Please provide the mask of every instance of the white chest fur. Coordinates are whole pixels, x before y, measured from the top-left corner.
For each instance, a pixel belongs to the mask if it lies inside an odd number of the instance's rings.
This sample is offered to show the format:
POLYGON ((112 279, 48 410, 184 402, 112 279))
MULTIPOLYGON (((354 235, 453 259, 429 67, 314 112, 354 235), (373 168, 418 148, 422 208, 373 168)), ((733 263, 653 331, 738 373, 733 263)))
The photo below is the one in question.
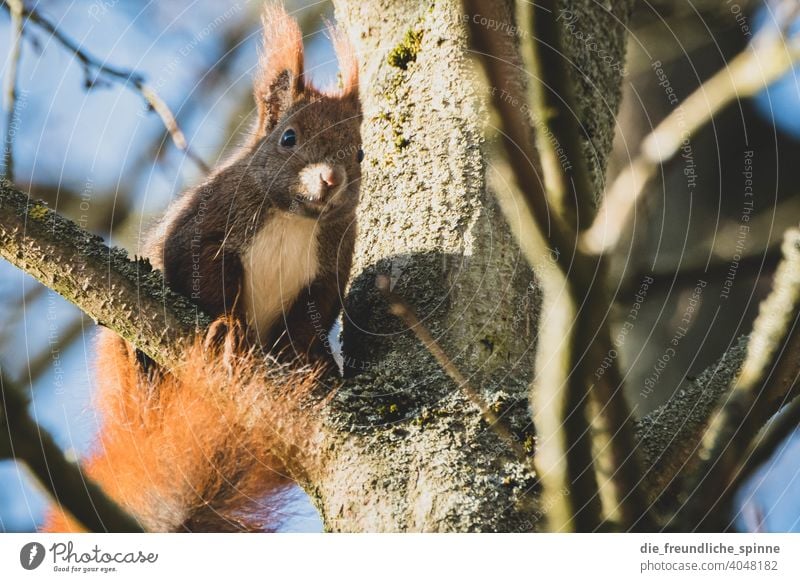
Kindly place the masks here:
POLYGON ((317 253, 316 220, 277 212, 256 235, 250 248, 243 258, 244 278, 243 300, 247 312, 248 324, 262 336, 278 318, 282 317, 296 295, 316 277, 319 267, 317 253))

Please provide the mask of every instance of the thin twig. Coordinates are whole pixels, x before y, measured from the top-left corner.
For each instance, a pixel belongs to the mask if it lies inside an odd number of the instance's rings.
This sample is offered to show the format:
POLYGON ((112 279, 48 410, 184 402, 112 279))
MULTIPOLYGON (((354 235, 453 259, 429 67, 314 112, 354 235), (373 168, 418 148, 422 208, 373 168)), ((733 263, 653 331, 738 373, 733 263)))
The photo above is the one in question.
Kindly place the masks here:
MULTIPOLYGON (((23 7, 23 14, 27 20, 34 23, 47 32, 78 59, 84 67, 87 73, 94 70, 108 78, 120 83, 140 94, 145 100, 150 108, 157 113, 176 147, 183 152, 205 173, 210 173, 210 168, 201 157, 191 149, 186 138, 170 108, 152 87, 146 84, 144 76, 135 71, 109 65, 86 52, 81 46, 62 32, 36 9, 23 7)), ((12 10, 8 3, 12 0, 2 0, 2 5, 8 10, 12 10)), ((90 86, 94 83, 94 79, 86 79, 90 86)))
POLYGON ((581 248, 593 254, 606 254, 616 246, 623 234, 630 217, 648 182, 656 173, 659 166, 674 157, 689 139, 732 101, 755 95, 787 72, 800 57, 800 41, 787 39, 771 30, 760 36, 691 94, 643 140, 640 153, 616 178, 606 194, 600 210, 592 226, 582 237, 581 248))
POLYGON ((10 35, 11 33, 10 48, 4 82, 4 105, 6 113, 6 120, 3 161, 4 175, 9 182, 14 182, 14 166, 13 151, 16 127, 17 77, 19 62, 21 54, 21 44, 23 21, 23 12, 24 8, 22 0, 8 0, 8 8, 11 19, 10 35))
POLYGON ((389 277, 381 275, 376 278, 376 286, 386 299, 389 304, 389 312, 403 321, 404 325, 416 335, 419 340, 437 361, 442 368, 478 410, 492 430, 507 444, 511 447, 519 462, 527 466, 531 472, 535 472, 531 459, 510 429, 491 408, 448 356, 426 327, 419 319, 411 306, 400 296, 391 290, 389 277))
POLYGON ((730 498, 728 491, 740 470, 740 465, 759 429, 794 393, 800 373, 800 330, 797 325, 800 314, 800 229, 791 229, 786 233, 782 249, 784 257, 776 273, 771 293, 762 303, 747 345, 747 353, 729 396, 720 406, 713 416, 696 455, 699 462, 690 483, 690 498, 671 520, 678 524, 691 524, 701 529, 718 529, 725 512, 713 511, 722 501, 730 498))
POLYGON ((50 435, 30 417, 27 411, 27 401, 18 388, 5 378, 0 369, 0 394, 3 403, 0 412, 0 454, 25 463, 59 506, 65 508, 91 532, 143 532, 142 528, 136 520, 125 512, 94 483, 88 479, 77 465, 66 458, 50 435))

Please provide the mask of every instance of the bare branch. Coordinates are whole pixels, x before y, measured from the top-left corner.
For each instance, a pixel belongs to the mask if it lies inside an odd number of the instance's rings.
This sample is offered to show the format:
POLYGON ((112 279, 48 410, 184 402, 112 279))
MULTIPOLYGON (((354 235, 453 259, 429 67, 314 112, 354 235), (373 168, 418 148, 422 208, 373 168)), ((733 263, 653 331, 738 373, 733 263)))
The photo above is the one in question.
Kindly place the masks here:
POLYGON ((725 511, 714 511, 734 481, 745 453, 761 427, 794 393, 800 373, 800 331, 796 328, 800 315, 800 230, 794 228, 786 233, 782 249, 784 257, 776 273, 771 294, 761 305, 759 314, 748 342, 745 360, 734 382, 732 391, 713 416, 697 453, 699 464, 689 490, 691 497, 676 518, 681 521, 698 523, 700 528, 726 526, 725 511))
POLYGON ((4 146, 3 165, 5 179, 14 182, 14 165, 13 152, 14 142, 17 90, 17 75, 19 62, 21 54, 22 20, 24 7, 22 0, 9 0, 8 8, 11 18, 11 32, 10 49, 6 69, 6 73, 4 81, 4 105, 6 113, 6 124, 5 128, 6 134, 4 146))
MULTIPOLYGON (((116 81, 139 93, 159 116, 177 148, 184 153, 205 173, 209 172, 210 168, 189 146, 185 136, 178 124, 174 115, 168 106, 153 88, 146 84, 144 76, 135 71, 109 65, 86 52, 81 46, 66 35, 34 8, 22 7, 22 13, 28 22, 32 22, 47 32, 66 49, 71 52, 79 60, 86 70, 87 74, 93 70, 109 79, 116 81)), ((2 4, 7 10, 12 11, 11 0, 2 0, 2 4)), ((89 78, 87 82, 91 85, 95 81, 89 78)))
POLYGON ((66 458, 49 434, 31 419, 27 411, 27 402, 18 389, 5 378, 0 369, 0 393, 3 403, 0 414, 0 455, 24 462, 36 476, 41 485, 50 493, 55 501, 68 510, 91 532, 143 532, 142 527, 126 513, 95 484, 85 477, 78 466, 66 458))
MULTIPOLYGON (((499 132, 513 172, 517 187, 512 196, 518 197, 517 206, 528 210, 514 219, 522 224, 517 234, 529 264, 534 268, 541 267, 539 258, 525 239, 539 233, 558 249, 559 264, 566 273, 572 267, 575 272, 588 273, 575 247, 575 237, 567 223, 551 209, 539 171, 539 157, 534 145, 534 137, 526 109, 520 106, 527 100, 521 79, 521 61, 497 35, 504 33, 484 27, 472 15, 497 15, 497 21, 510 18, 497 3, 464 0, 464 7, 468 20, 472 47, 478 55, 491 87, 490 93, 492 105, 499 115, 499 132)), ((543 434, 544 426, 537 426, 540 439, 564 450, 562 454, 550 455, 566 458, 566 477, 572 494, 561 502, 571 504, 563 524, 553 524, 554 529, 574 527, 581 531, 591 531, 599 527, 601 522, 597 483, 593 465, 589 427, 586 417, 587 387, 581 375, 573 373, 552 406, 565 417, 552 427, 565 433, 564 438, 554 435, 543 434), (556 406, 558 399, 563 399, 563 404, 556 406)), ((539 471, 546 492, 563 489, 564 475, 550 475, 548 471, 539 471)), ((572 350, 567 357, 571 358, 576 354, 572 350)))
MULTIPOLYGON (((606 292, 607 269, 604 260, 587 258, 576 266, 562 265, 577 307, 572 350, 575 381, 590 385, 590 395, 596 399, 603 422, 594 428, 605 433, 612 473, 610 477, 615 486, 616 506, 611 513, 618 512, 622 527, 628 529, 636 524, 645 525, 648 521, 644 497, 640 489, 641 470, 634 440, 633 415, 625 397, 624 382, 615 359, 601 377, 591 384, 594 374, 613 347, 607 317, 610 300, 606 292), (577 273, 577 269, 589 269, 588 273, 577 273), (592 278, 587 286, 586 279, 590 274, 592 278)), ((554 201, 572 194, 575 217, 566 219, 576 225, 577 236, 589 226, 596 210, 591 178, 580 141, 580 131, 567 59, 563 53, 562 27, 557 23, 558 5, 554 0, 544 0, 535 4, 529 15, 532 24, 531 65, 533 72, 532 92, 535 98, 534 114, 543 120, 548 134, 554 136, 566 153, 568 165, 559 162, 550 141, 539 134, 537 148, 546 153, 542 158, 549 161, 543 165, 548 200, 554 201)))
POLYGON ((643 141, 640 154, 619 174, 608 190, 593 225, 582 237, 581 246, 591 253, 602 254, 612 250, 621 238, 630 216, 649 179, 654 176, 659 166, 673 157, 690 138, 721 110, 734 100, 754 95, 785 74, 800 57, 800 42, 786 39, 783 35, 767 32, 759 37, 696 90, 656 127, 643 141))
POLYGON ((637 424, 637 440, 645 459, 644 488, 650 501, 658 506, 662 513, 672 513, 679 503, 683 484, 683 476, 694 470, 695 465, 687 461, 694 456, 714 410, 730 390, 730 386, 743 361, 748 337, 744 336, 726 351, 719 361, 704 371, 698 378, 681 389, 666 403, 641 419, 637 424))
POLYGON ((144 259, 129 260, 123 250, 107 247, 100 237, 93 236, 40 203, 31 201, 25 195, 3 180, 0 184, 0 256, 28 273, 76 305, 96 321, 113 329, 156 361, 172 368, 180 361, 181 341, 194 335, 197 329, 206 327, 210 322, 209 318, 187 299, 171 291, 165 286, 162 276, 144 259))
POLYGON ((389 277, 382 275, 376 279, 376 285, 389 303, 390 313, 401 319, 408 329, 412 331, 459 388, 479 411, 488 425, 512 450, 521 464, 527 466, 534 475, 536 472, 531 459, 507 425, 493 410, 448 356, 426 327, 419 319, 411 306, 400 296, 391 290, 389 277))
MULTIPOLYGON (((492 30, 468 18, 472 47, 480 60, 489 83, 492 106, 499 113, 498 126, 505 149, 519 187, 521 208, 527 208, 536 228, 558 251, 563 261, 571 262, 575 254, 575 240, 568 224, 557 214, 551 210, 541 172, 540 162, 529 117, 522 105, 527 97, 520 78, 524 73, 519 57, 495 36, 504 32, 492 30)), ((480 14, 484 16, 500 10, 490 2, 481 2, 477 0, 464 0, 464 8, 468 15, 480 14)))
MULTIPOLYGON (((543 129, 536 143, 541 159, 549 200, 573 230, 580 232, 590 227, 596 213, 596 199, 585 155, 580 140, 580 130, 574 88, 569 75, 569 60, 565 53, 560 26, 557 20, 558 9, 556 0, 543 0, 531 5, 525 3, 519 7, 527 9, 527 19, 531 22, 532 42, 523 44, 528 49, 532 76, 533 118, 535 124, 543 129)), ((524 12, 521 21, 526 20, 524 12)))
MULTIPOLYGON (((531 45, 532 91, 535 96, 534 120, 539 130, 537 145, 547 163, 543 167, 545 190, 541 186, 536 167, 538 161, 527 111, 525 92, 513 80, 517 75, 514 56, 502 54, 502 46, 493 36, 498 33, 486 29, 470 19, 474 45, 481 56, 492 90, 492 101, 499 114, 501 133, 522 198, 517 204, 528 209, 536 224, 527 232, 521 228, 523 237, 531 236, 536 228, 558 248, 558 264, 567 280, 575 312, 574 330, 562 334, 570 337, 568 352, 561 356, 569 361, 570 374, 562 398, 561 414, 565 415, 557 430, 568 431, 560 445, 571 447, 565 451, 568 464, 571 456, 580 458, 569 471, 574 479, 590 480, 591 454, 588 450, 589 432, 586 423, 587 393, 596 398, 603 421, 596 429, 607 432, 607 443, 621 524, 625 529, 647 518, 640 482, 641 471, 637 457, 632 413, 625 399, 622 376, 616 369, 608 370, 601 379, 591 384, 591 378, 611 347, 611 338, 606 315, 610 302, 605 293, 606 268, 602 259, 585 255, 576 248, 577 227, 586 228, 595 212, 592 182, 580 144, 578 125, 575 119, 573 94, 563 61, 562 44, 554 2, 546 2, 530 12, 534 34, 531 45), (567 152, 570 167, 560 163, 550 143, 543 135, 552 135, 567 152), (562 217, 553 211, 553 207, 566 214, 562 217)), ((487 7, 465 2, 468 13, 486 14, 487 7)), ((599 524, 582 523, 579 529, 595 529, 599 524)), ((531 265, 537 267, 537 259, 533 257, 531 265)))

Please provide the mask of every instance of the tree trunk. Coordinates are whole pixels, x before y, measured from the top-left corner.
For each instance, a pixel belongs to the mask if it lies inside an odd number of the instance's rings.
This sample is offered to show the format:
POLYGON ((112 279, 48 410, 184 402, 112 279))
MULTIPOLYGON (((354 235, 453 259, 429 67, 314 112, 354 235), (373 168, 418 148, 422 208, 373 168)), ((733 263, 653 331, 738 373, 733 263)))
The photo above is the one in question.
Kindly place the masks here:
MULTIPOLYGON (((364 107, 363 137, 365 153, 356 260, 344 315, 344 354, 348 380, 329 409, 319 444, 319 471, 306 484, 330 531, 533 531, 542 513, 536 502, 535 477, 526 471, 410 331, 387 313, 385 302, 375 288, 376 275, 388 274, 397 293, 405 296, 457 366, 495 409, 501 411, 522 443, 533 445, 527 393, 533 376, 539 296, 537 285, 486 182, 493 165, 483 131, 488 120, 486 93, 471 62, 461 3, 451 0, 425 4, 403 0, 364 3, 336 1, 338 20, 346 25, 361 58, 361 94, 364 107)), ((586 139, 589 163, 599 193, 606 156, 612 140, 620 77, 595 64, 597 48, 565 34, 586 139)), ((624 62, 624 27, 631 4, 626 0, 612 14, 590 0, 582 0, 570 8, 584 34, 593 33, 601 47, 624 62)), ((507 32, 508 54, 521 63, 510 5, 491 1, 479 17, 507 32)))

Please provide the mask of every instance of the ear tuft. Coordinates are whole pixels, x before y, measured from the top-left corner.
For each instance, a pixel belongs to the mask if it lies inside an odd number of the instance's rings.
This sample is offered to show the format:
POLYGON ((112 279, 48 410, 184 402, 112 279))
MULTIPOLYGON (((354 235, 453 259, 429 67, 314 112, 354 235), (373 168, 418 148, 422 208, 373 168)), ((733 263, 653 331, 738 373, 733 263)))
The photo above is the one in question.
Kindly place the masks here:
POLYGON ((342 25, 334 26, 329 23, 328 27, 331 40, 336 54, 340 72, 341 84, 341 93, 343 96, 352 94, 358 90, 359 75, 358 66, 355 50, 342 25))
POLYGON ((259 110, 259 122, 262 127, 270 128, 276 124, 280 116, 299 93, 303 92, 303 54, 302 33, 296 21, 279 4, 270 2, 266 5, 262 16, 263 32, 263 42, 259 60, 258 71, 254 86, 254 94, 259 110))

